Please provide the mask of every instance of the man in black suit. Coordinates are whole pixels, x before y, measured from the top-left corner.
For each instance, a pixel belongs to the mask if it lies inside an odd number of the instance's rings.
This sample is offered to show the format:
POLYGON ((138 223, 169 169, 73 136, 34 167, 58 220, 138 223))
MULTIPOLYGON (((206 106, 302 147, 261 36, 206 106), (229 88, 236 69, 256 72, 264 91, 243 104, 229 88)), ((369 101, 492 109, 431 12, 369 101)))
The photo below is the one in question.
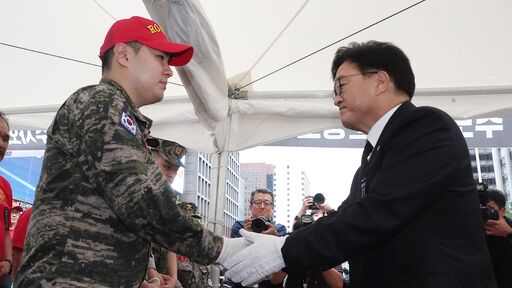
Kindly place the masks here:
POLYGON ((349 197, 339 206, 337 214, 321 218, 317 223, 286 238, 264 236, 242 231, 243 236, 254 243, 227 262, 227 276, 238 282, 250 283, 286 266, 287 273, 299 273, 317 267, 327 268, 348 260, 350 264, 350 287, 436 288, 471 287, 496 287, 486 246, 476 189, 473 179, 467 146, 459 128, 449 115, 433 107, 416 107, 410 102, 415 90, 414 75, 407 56, 397 47, 389 43, 372 41, 364 43, 355 43, 337 50, 332 66, 332 74, 334 81, 334 103, 339 109, 343 126, 366 133, 368 141, 363 154, 361 166, 355 174, 349 197))

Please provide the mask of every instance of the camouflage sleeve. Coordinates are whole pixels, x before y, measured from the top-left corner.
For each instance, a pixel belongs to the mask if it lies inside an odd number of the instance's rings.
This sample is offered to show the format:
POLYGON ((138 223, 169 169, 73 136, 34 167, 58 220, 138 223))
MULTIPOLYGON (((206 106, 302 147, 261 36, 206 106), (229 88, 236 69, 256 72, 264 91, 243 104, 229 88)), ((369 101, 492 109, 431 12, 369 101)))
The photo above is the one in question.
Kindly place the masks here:
POLYGON ((82 169, 93 187, 106 201, 112 210, 131 232, 149 241, 160 244, 168 249, 202 264, 211 264, 218 256, 222 248, 222 238, 205 229, 193 218, 183 215, 177 207, 175 194, 151 158, 143 141, 140 129, 134 124, 135 118, 129 106, 117 91, 105 89, 97 89, 89 99, 88 103, 73 106, 80 108, 73 112, 75 119, 75 139, 79 139, 76 147, 82 169))

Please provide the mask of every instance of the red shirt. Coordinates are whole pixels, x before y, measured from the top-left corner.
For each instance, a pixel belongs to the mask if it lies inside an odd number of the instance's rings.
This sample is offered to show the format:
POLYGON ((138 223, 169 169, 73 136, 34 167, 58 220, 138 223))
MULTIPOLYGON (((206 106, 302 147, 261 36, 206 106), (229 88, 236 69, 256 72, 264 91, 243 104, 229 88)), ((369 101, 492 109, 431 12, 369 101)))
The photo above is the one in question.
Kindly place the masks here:
POLYGON ((29 208, 21 214, 15 227, 12 238, 12 244, 13 248, 18 248, 23 250, 27 228, 31 214, 33 208, 29 208))
POLYGON ((4 177, 0 176, 0 259, 4 259, 4 252, 5 238, 8 230, 6 234, 6 230, 5 223, 8 222, 9 227, 11 224, 11 220, 12 198, 12 190, 10 185, 8 181, 4 177), (4 216, 7 210, 7 220, 4 216))

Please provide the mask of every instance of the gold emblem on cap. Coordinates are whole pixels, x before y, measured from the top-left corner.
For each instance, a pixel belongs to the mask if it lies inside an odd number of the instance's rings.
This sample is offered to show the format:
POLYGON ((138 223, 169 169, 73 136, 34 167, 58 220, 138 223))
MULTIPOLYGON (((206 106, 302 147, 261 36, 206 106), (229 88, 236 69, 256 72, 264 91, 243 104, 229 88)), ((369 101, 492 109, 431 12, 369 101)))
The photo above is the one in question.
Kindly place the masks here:
POLYGON ((193 207, 192 204, 189 203, 185 205, 184 210, 189 211, 193 211, 193 207))
POLYGON ((177 146, 175 149, 176 156, 177 155, 181 155, 183 151, 182 147, 177 146))

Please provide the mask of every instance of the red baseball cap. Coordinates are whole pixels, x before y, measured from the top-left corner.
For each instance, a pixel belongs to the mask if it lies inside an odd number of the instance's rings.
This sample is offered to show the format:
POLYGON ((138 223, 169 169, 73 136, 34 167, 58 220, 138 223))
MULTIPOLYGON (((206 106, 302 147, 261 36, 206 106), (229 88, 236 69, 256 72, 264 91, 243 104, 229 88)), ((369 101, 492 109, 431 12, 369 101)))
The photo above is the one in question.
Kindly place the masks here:
POLYGON ((160 51, 168 53, 172 56, 169 61, 169 66, 181 66, 185 65, 191 60, 194 50, 192 46, 169 41, 160 25, 149 19, 137 16, 134 16, 128 19, 122 19, 115 22, 110 28, 100 49, 99 58, 103 59, 104 54, 118 43, 125 43, 135 41, 139 42, 147 46, 160 51))

